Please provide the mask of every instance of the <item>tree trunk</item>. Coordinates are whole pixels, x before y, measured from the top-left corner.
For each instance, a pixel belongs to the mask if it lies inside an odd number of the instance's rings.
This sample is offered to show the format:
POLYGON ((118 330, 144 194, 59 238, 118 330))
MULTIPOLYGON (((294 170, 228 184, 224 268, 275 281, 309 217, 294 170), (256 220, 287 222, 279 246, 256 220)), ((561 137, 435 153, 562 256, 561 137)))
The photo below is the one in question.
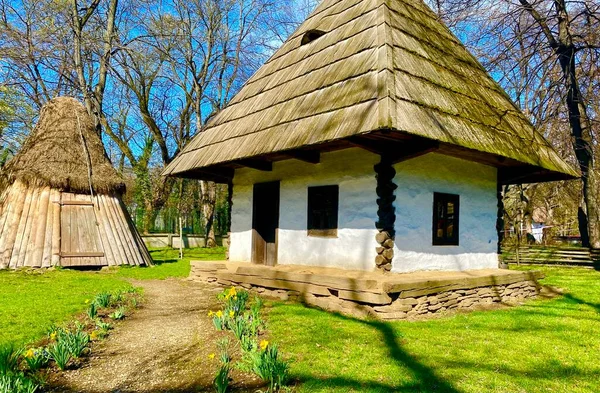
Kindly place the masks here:
POLYGON ((587 234, 581 233, 582 245, 600 249, 600 218, 596 198, 600 190, 596 172, 592 145, 591 128, 590 122, 583 104, 575 68, 575 49, 573 45, 559 47, 557 51, 567 90, 566 102, 573 139, 573 145, 582 176, 582 191, 585 209, 580 207, 578 216, 580 228, 587 228, 587 234))
POLYGON ((145 234, 149 234, 153 230, 155 221, 159 212, 154 207, 153 201, 150 199, 145 200, 145 207, 142 232, 145 234))
POLYGON ((577 214, 580 220, 580 227, 586 227, 589 241, 584 243, 585 234, 581 232, 583 245, 595 248, 600 248, 600 215, 596 201, 597 196, 600 189, 595 168, 591 124, 582 96, 576 71, 576 62, 577 50, 570 29, 570 19, 567 12, 566 2, 562 0, 555 0, 554 5, 556 9, 558 20, 558 39, 554 43, 553 48, 558 57, 564 80, 566 95, 566 105, 568 110, 569 122, 573 139, 573 145, 582 175, 582 190, 585 208, 584 214, 577 214))
POLYGON ((206 247, 217 247, 214 230, 214 216, 216 200, 216 185, 214 182, 204 181, 200 181, 201 191, 201 199, 203 215, 206 221, 205 226, 205 243, 206 247))

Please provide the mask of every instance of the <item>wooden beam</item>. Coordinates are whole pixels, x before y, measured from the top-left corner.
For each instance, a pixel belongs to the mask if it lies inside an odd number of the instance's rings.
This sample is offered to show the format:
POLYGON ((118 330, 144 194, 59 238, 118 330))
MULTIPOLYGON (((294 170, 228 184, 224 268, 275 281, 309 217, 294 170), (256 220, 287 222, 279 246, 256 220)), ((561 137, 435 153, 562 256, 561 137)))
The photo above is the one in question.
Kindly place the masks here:
POLYGON ((272 162, 254 159, 244 159, 242 160, 236 161, 241 165, 254 169, 264 171, 272 171, 272 162))
POLYGON ((439 149, 439 142, 426 139, 399 141, 395 142, 389 139, 381 140, 358 136, 347 138, 351 144, 376 154, 387 157, 392 163, 396 163, 420 156, 439 149))
POLYGON ((499 168, 498 173, 498 181, 504 185, 509 184, 513 184, 526 183, 531 182, 530 177, 537 175, 541 175, 543 171, 539 168, 523 166, 517 167, 499 168))
POLYGON ((382 155, 386 154, 387 150, 385 146, 381 143, 375 140, 367 139, 363 137, 357 136, 352 136, 346 139, 352 145, 358 147, 371 152, 375 154, 382 155))
POLYGON ((401 149, 391 154, 390 155, 392 164, 398 163, 404 161, 421 156, 439 149, 439 143, 434 141, 429 142, 421 142, 414 144, 410 143, 401 149))
POLYGON ((320 162, 320 152, 316 151, 310 151, 294 150, 296 151, 291 151, 285 152, 285 154, 295 159, 297 159, 308 163, 315 164, 321 163, 320 162))
POLYGON ((195 169, 181 173, 178 173, 173 176, 187 178, 193 178, 212 181, 219 183, 226 183, 230 182, 233 178, 235 170, 232 168, 224 167, 218 168, 215 167, 211 168, 203 168, 195 169))

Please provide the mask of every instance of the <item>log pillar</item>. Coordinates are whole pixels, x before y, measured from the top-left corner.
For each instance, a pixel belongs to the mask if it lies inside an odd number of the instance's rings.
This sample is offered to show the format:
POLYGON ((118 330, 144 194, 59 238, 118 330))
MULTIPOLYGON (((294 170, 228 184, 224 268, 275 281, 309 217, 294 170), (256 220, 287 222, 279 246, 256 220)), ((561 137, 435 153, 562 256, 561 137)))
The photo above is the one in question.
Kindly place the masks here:
POLYGON ((233 181, 229 180, 227 184, 227 192, 228 190, 227 199, 228 204, 227 207, 227 214, 228 218, 227 227, 227 232, 228 238, 226 250, 226 260, 229 260, 229 252, 231 244, 231 225, 232 217, 231 212, 232 214, 233 196, 233 181))
POLYGON ((502 254, 501 247, 504 235, 504 215, 503 192, 503 187, 499 180, 497 183, 497 215, 496 226, 498 239, 497 248, 498 260, 498 264, 499 268, 507 268, 507 266, 504 262, 502 258, 502 254))
POLYGON ((376 192, 378 197, 377 202, 378 206, 376 228, 379 230, 376 239, 380 246, 376 248, 377 254, 375 261, 377 268, 386 271, 390 271, 392 267, 393 252, 395 237, 395 221, 396 219, 395 208, 393 204, 396 198, 393 192, 397 189, 397 185, 393 183, 396 172, 393 167, 391 159, 382 155, 380 163, 376 164, 374 168, 376 174, 377 184, 376 192))

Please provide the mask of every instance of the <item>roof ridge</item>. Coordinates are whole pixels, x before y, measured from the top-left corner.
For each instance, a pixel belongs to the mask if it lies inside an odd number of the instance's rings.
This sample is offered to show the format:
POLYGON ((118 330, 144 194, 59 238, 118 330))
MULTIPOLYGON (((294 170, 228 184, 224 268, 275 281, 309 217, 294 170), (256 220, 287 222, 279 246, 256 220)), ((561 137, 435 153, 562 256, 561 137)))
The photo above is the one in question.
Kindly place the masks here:
POLYGON ((378 47, 378 75, 377 79, 378 87, 378 123, 380 128, 386 128, 391 129, 395 127, 396 123, 396 100, 395 79, 393 69, 393 61, 392 34, 390 23, 388 0, 377 0, 376 8, 378 15, 377 33, 378 47))

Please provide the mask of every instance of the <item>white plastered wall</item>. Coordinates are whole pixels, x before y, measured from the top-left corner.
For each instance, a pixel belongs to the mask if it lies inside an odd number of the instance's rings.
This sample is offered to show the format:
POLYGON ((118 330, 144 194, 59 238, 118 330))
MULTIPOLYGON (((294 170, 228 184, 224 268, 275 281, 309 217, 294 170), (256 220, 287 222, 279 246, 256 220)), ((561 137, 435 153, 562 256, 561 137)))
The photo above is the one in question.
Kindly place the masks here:
POLYGON ((278 264, 294 264, 336 267, 350 269, 373 270, 375 266, 376 249, 378 245, 375 241, 377 213, 376 179, 373 167, 379 160, 380 156, 355 148, 335 152, 323 153, 319 164, 312 164, 293 159, 275 162, 271 172, 260 171, 248 168, 236 169, 234 179, 230 251, 229 256, 231 261, 247 262, 251 260, 251 240, 253 184, 280 180, 280 215, 278 235, 278 264), (311 186, 332 185, 339 184, 338 238, 307 237, 307 188, 311 186))
POLYGON ((431 153, 414 159, 395 164, 396 175, 394 181, 397 185, 395 206, 396 212, 396 236, 392 272, 408 272, 420 270, 462 270, 492 268, 498 268, 496 223, 497 213, 497 201, 496 188, 497 172, 496 168, 452 157, 431 153), (460 195, 459 226, 459 246, 432 246, 433 207, 433 192, 456 194, 460 195))

